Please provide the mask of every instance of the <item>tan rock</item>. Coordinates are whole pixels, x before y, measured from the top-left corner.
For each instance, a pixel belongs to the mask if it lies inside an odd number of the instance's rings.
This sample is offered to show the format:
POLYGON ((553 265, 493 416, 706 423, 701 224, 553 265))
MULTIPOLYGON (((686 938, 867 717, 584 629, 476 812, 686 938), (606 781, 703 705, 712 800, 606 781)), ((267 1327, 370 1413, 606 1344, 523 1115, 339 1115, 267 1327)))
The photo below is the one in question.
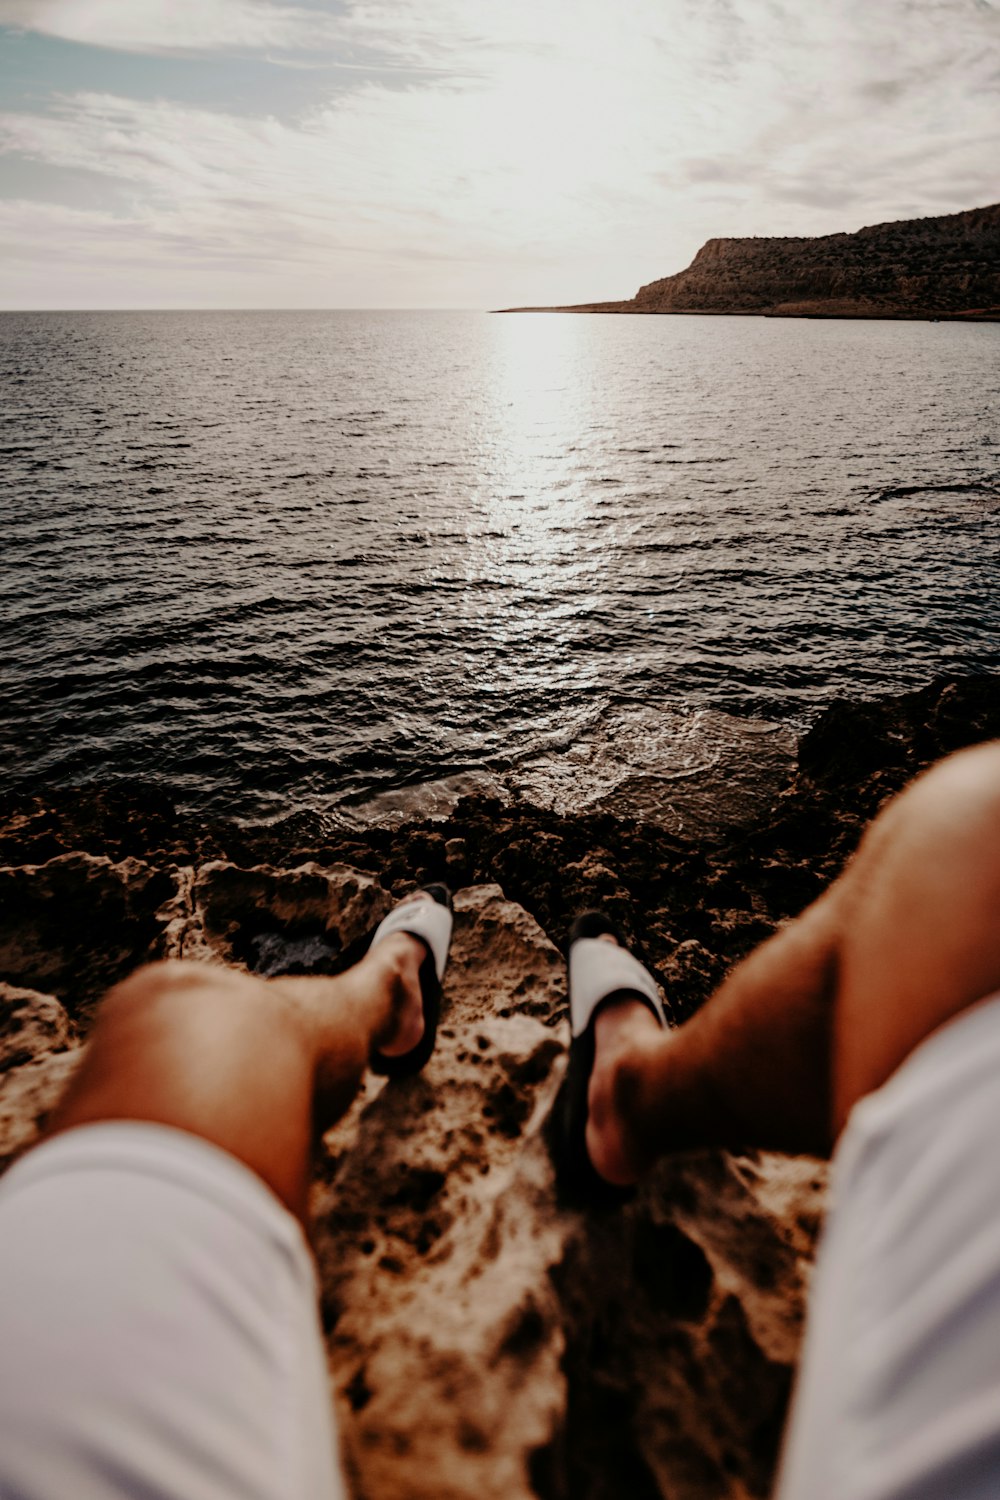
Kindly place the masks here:
POLYGON ((62 1005, 55 997, 0 982, 0 1072, 39 1060, 53 1052, 64 1051, 76 1042, 76 1031, 62 1005))
POLYGON ((672 1162, 621 1214, 585 1215, 559 1209, 543 1130, 564 1068, 563 967, 555 949, 528 915, 489 886, 460 893, 441 1044, 423 1076, 403 1084, 372 1084, 346 1120, 327 1136, 316 1194, 316 1241, 339 1414, 356 1493, 366 1497, 508 1497, 642 1494, 687 1497, 764 1494, 769 1484, 801 1326, 805 1279, 823 1185, 822 1167, 811 1161, 709 1155, 672 1162))
POLYGON ((0 1170, 37 1140, 47 1117, 61 1095, 82 1053, 75 1029, 64 1008, 55 997, 0 983, 0 1170))

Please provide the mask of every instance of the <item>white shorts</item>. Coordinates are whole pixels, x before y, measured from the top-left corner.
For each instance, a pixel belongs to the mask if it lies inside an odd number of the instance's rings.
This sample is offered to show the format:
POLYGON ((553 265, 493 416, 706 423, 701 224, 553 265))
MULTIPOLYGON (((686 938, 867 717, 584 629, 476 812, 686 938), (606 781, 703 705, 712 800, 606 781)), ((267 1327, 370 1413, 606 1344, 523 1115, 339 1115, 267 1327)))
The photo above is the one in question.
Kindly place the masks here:
POLYGON ((345 1496, 333 1434, 329 1387, 318 1322, 313 1264, 301 1228, 262 1182, 234 1158, 197 1137, 156 1125, 116 1122, 76 1128, 34 1149, 0 1181, 0 1497, 4 1500, 327 1500, 345 1496))
POLYGON ((778 1490, 779 1500, 996 1500, 1000 1493, 1000 995, 970 1009, 926 1040, 881 1089, 857 1104, 834 1159, 833 1208, 824 1231, 812 1290, 805 1345, 778 1490))

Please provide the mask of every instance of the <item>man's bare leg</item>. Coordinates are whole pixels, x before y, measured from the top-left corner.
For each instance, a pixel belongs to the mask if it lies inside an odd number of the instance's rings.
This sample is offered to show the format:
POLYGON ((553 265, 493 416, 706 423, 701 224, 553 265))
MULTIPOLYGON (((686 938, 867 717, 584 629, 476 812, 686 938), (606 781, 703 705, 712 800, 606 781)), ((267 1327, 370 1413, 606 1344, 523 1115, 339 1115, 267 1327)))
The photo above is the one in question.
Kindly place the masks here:
POLYGON ((1000 742, 952 755, 923 775, 880 813, 847 870, 819 900, 738 966, 695 1017, 675 1032, 663 1034, 645 1008, 627 1001, 607 1008, 596 1018, 596 1058, 589 1095, 588 1149, 596 1169, 614 1183, 632 1182, 662 1153, 705 1145, 752 1145, 780 1150, 825 1153, 830 1149, 858 1098, 880 1086, 923 1039, 957 1014, 1000 988, 1000 742))
POLYGON ((346 974, 330 979, 291 978, 265 981, 200 964, 171 962, 148 965, 114 988, 102 1003, 85 1060, 52 1121, 50 1134, 88 1123, 124 1119, 169 1125, 202 1137, 246 1163, 299 1218, 305 1218, 311 1149, 317 1126, 328 1126, 345 1110, 358 1089, 374 1046, 389 1056, 410 1051, 423 1033, 423 1013, 418 974, 427 949, 420 940, 399 932, 386 937, 346 974))

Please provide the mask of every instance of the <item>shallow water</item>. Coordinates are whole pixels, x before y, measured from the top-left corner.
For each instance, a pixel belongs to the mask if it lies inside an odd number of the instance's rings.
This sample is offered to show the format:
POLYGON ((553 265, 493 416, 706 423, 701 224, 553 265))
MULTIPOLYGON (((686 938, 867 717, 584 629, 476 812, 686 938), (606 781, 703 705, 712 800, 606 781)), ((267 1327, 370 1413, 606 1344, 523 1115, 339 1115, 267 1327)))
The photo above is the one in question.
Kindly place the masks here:
POLYGON ((444 810, 460 790, 485 786, 569 809, 596 804, 686 827, 741 814, 785 772, 795 730, 831 698, 918 687, 939 670, 1000 669, 1000 618, 995 585, 1000 539, 1000 326, 730 319, 283 312, 0 315, 4 688, 0 729, 3 787, 140 777, 172 787, 187 805, 259 820, 304 807, 350 819, 444 810))

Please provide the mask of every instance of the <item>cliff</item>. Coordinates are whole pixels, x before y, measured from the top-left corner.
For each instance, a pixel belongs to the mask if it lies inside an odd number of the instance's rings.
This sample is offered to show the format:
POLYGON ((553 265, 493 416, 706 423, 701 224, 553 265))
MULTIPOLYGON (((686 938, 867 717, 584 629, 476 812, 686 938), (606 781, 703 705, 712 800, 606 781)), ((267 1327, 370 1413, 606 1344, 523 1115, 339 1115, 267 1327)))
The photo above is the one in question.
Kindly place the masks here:
POLYGON ((146 958, 173 955, 265 973, 337 971, 357 955, 372 924, 412 882, 445 877, 456 890, 456 932, 438 1050, 423 1075, 400 1084, 373 1080, 317 1153, 313 1209, 331 1379, 355 1493, 364 1500, 617 1500, 745 1500, 768 1493, 802 1325, 804 1294, 826 1186, 823 1163, 747 1152, 691 1154, 664 1164, 623 1212, 577 1212, 557 1203, 544 1129, 564 1065, 567 1038, 559 948, 574 910, 601 901, 613 911, 661 979, 675 1020, 693 1012, 730 964, 815 895, 852 850, 864 821, 921 766, 962 744, 1000 735, 1000 678, 947 679, 900 699, 832 706, 800 744, 797 775, 754 827, 713 847, 695 846, 639 824, 466 799, 448 821, 338 836, 295 820, 261 832, 192 822, 143 789, 69 791, 0 802, 0 1113, 0 1166, 31 1144, 80 1054, 101 991, 146 958))
POLYGON ((748 314, 774 316, 878 318, 965 318, 1000 319, 1000 208, 1000 204, 950 215, 886 223, 847 233, 808 237, 709 239, 687 269, 643 286, 629 302, 590 304, 554 310, 595 312, 748 314))

